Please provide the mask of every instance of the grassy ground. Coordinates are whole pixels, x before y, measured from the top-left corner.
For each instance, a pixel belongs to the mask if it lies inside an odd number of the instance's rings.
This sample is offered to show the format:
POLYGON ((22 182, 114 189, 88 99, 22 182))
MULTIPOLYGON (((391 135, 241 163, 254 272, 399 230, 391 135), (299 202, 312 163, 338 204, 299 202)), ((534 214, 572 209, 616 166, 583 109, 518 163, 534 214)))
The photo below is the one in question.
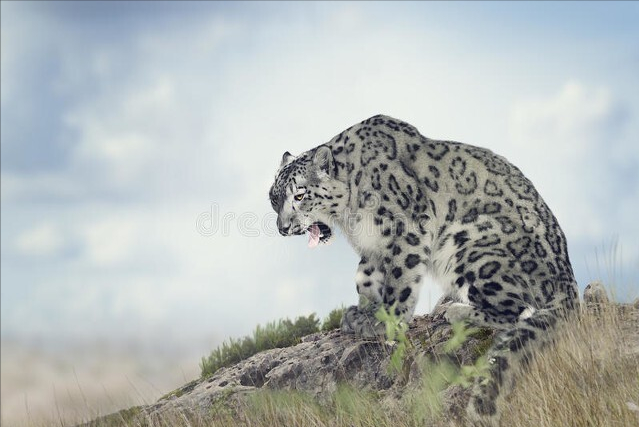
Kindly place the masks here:
MULTIPOLYGON (((518 381, 517 388, 509 400, 502 417, 503 424, 512 427, 555 427, 559 426, 608 427, 618 426, 635 427, 639 425, 639 324, 636 310, 632 318, 611 306, 598 311, 588 311, 582 314, 576 323, 566 328, 555 346, 539 355, 518 381)), ((432 395, 424 394, 423 405, 419 405, 418 393, 392 405, 380 405, 375 397, 360 392, 343 390, 327 409, 294 396, 267 394, 259 395, 250 405, 241 425, 258 426, 293 425, 298 426, 371 426, 406 427, 430 425, 462 426, 464 422, 448 422, 444 419, 428 419, 428 411, 424 411, 424 406, 432 405, 432 395)))
MULTIPOLYGON (((539 355, 520 378, 515 391, 510 397, 503 414, 504 425, 515 427, 596 426, 619 426, 636 427, 639 423, 639 333, 638 312, 630 310, 623 311, 616 306, 608 306, 597 310, 586 310, 570 325, 564 328, 557 343, 539 355)), ((158 427, 171 426, 198 427, 229 426, 265 427, 280 426, 313 427, 361 427, 463 426, 463 421, 450 421, 436 415, 439 402, 432 390, 418 390, 408 393, 401 400, 385 398, 379 394, 342 387, 329 402, 319 403, 302 393, 263 391, 257 392, 245 399, 237 399, 233 405, 218 401, 212 405, 210 416, 205 419, 189 417, 185 414, 176 414, 158 419, 140 418, 140 409, 133 408, 94 422, 90 426, 131 426, 158 427)), ((434 377, 442 373, 436 367, 424 379, 424 383, 432 385, 438 382, 434 377)), ((36 425, 64 425, 60 421, 36 425)))
POLYGON ((636 309, 633 313, 623 313, 613 305, 598 311, 592 310, 582 316, 577 324, 565 330, 559 342, 554 348, 539 355, 526 374, 519 382, 517 391, 511 400, 503 417, 515 420, 512 426, 535 426, 539 427, 568 426, 639 426, 639 326, 636 309))

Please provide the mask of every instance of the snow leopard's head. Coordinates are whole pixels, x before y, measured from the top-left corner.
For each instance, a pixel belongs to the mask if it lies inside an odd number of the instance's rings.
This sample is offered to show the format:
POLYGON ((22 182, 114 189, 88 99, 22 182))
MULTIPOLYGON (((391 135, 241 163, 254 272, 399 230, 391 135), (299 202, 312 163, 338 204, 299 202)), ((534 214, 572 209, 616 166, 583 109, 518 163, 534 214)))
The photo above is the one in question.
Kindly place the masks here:
POLYGON ((309 233, 309 246, 313 247, 320 243, 326 243, 333 235, 332 228, 340 216, 348 198, 346 192, 347 186, 336 179, 337 170, 330 147, 320 146, 315 149, 295 157, 288 152, 284 153, 280 167, 276 175, 275 181, 270 190, 269 195, 272 207, 278 215, 277 224, 280 234, 285 236, 309 233))

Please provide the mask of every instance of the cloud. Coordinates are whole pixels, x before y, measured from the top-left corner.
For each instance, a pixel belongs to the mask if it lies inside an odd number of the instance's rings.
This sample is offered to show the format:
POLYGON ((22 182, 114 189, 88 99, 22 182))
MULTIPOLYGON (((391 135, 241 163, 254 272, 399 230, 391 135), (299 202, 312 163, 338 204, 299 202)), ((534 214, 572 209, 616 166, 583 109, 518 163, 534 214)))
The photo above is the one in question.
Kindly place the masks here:
POLYGON ((624 163, 629 164, 638 160, 630 141, 622 137, 629 114, 621 102, 614 98, 610 90, 604 87, 591 88, 570 80, 560 88, 558 93, 548 98, 522 101, 513 107, 510 121, 511 141, 522 154, 522 166, 543 190, 542 194, 565 220, 565 228, 571 230, 572 234, 600 239, 610 232, 609 218, 603 216, 602 205, 615 199, 624 200, 633 188, 615 188, 616 183, 623 182, 620 175, 625 168, 624 163), (580 221, 567 220, 578 212, 580 221), (622 152, 627 154, 622 157, 618 156, 622 152))
POLYGON ((0 174, 1 178, 1 199, 3 203, 15 203, 17 204, 37 202, 42 203, 57 203, 78 200, 85 200, 90 198, 90 192, 85 183, 70 174, 65 174, 54 172, 44 172, 29 174, 2 171, 0 174))
MULTIPOLYGON (((252 317, 235 321, 245 325, 219 333, 245 330, 258 321, 307 307, 326 312, 337 305, 356 301, 351 279, 357 258, 344 243, 319 252, 300 251, 304 243, 267 236, 247 237, 238 227, 243 214, 252 214, 260 222, 270 211, 266 195, 282 151, 298 153, 326 141, 351 124, 382 111, 416 124, 425 135, 481 144, 516 157, 511 159, 532 176, 570 234, 595 239, 606 235, 608 228, 599 203, 592 203, 593 192, 607 203, 606 190, 613 180, 602 180, 591 172, 607 151, 601 147, 606 135, 619 135, 629 113, 610 88, 569 82, 557 93, 536 99, 514 95, 504 87, 504 67, 509 70, 506 83, 512 88, 527 82, 532 93, 540 83, 528 80, 524 71, 532 65, 487 50, 467 51, 466 41, 448 40, 439 25, 398 27, 379 23, 380 17, 362 5, 350 5, 324 9, 311 23, 295 12, 284 22, 275 15, 255 21, 210 10, 191 25, 148 26, 104 42, 79 38, 76 26, 56 34, 61 54, 54 88, 67 99, 57 112, 64 136, 65 168, 33 174, 2 171, 2 204, 45 206, 52 223, 65 224, 70 252, 61 262, 67 272, 64 277, 33 281, 33 294, 49 296, 31 299, 25 310, 48 306, 48 297, 69 301, 68 324, 88 314, 96 320, 86 330, 126 324, 126 319, 149 325, 189 324, 181 310, 199 311, 200 321, 212 324, 223 318, 237 316, 238 307, 251 307, 252 317), (214 203, 231 223, 232 232, 205 237, 195 231, 197 217, 214 203), (510 138, 496 123, 512 108, 510 138), (311 274, 322 265, 331 265, 329 276, 311 274), (330 298, 323 287, 330 278, 330 298), (487 97, 496 101, 485 109, 487 97), (580 221, 570 221, 577 211, 580 221)), ((613 161, 626 161, 632 152, 621 135, 614 149, 613 161)), ((41 318, 28 321, 36 331, 41 318)))
POLYGON ((97 267, 116 267, 123 262, 132 257, 135 249, 135 243, 140 241, 143 232, 130 216, 124 217, 115 217, 109 216, 103 219, 92 219, 90 223, 85 223, 80 225, 80 231, 85 244, 84 256, 86 257, 84 261, 89 265, 97 267))
POLYGON ((42 223, 24 232, 17 237, 15 245, 18 251, 23 254, 29 256, 56 256, 63 247, 64 241, 61 230, 51 223, 42 223))
POLYGON ((637 118, 610 88, 604 86, 592 87, 571 79, 553 95, 543 98, 523 100, 513 106, 510 118, 510 132, 513 143, 520 155, 519 165, 532 180, 557 217, 568 237, 569 247, 581 284, 594 279, 605 279, 590 275, 601 268, 625 270, 626 280, 632 282, 639 272, 639 248, 631 236, 639 235, 639 227, 632 217, 639 209, 639 155, 634 134, 628 131, 637 118), (618 240, 621 250, 616 261, 619 265, 597 266, 596 252, 618 240))
POLYGON ((553 155, 563 160, 581 161, 585 159, 590 160, 602 151, 601 141, 606 140, 605 150, 614 152, 619 142, 619 136, 628 118, 628 114, 621 102, 614 98, 609 88, 603 87, 590 88, 576 81, 569 81, 562 86, 557 94, 547 99, 536 99, 521 102, 514 106, 511 118, 512 135, 515 143, 522 145, 532 145, 536 148, 552 147, 553 155))

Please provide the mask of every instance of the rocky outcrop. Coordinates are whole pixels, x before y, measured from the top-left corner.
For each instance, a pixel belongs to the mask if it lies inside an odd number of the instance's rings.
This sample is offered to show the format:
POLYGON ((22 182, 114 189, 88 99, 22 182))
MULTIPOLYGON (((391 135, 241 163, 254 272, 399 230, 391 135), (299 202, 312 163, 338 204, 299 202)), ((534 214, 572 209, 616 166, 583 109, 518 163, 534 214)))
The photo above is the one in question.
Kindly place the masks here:
MULTIPOLYGON (((340 384, 346 383, 357 388, 393 394, 412 382, 417 383, 420 378, 418 359, 422 357, 434 358, 444 355, 444 345, 452 335, 451 327, 442 316, 446 302, 434 314, 416 317, 411 323, 407 335, 415 351, 402 373, 398 374, 389 373, 390 356, 398 343, 379 340, 363 340, 336 330, 330 332, 313 334, 304 338, 301 343, 295 346, 264 351, 231 367, 220 369, 210 377, 194 381, 175 391, 143 410, 150 418, 161 417, 168 411, 197 417, 206 415, 213 404, 232 395, 241 400, 243 396, 262 388, 277 390, 295 390, 310 394, 321 402, 330 398, 340 384)), ((469 339, 464 345, 453 354, 444 357, 457 363, 471 364, 481 352, 492 342, 493 331, 484 330, 469 339)), ((455 388, 446 392, 463 400, 467 396, 463 396, 455 388)))
MULTIPOLYGON (((304 337, 298 345, 264 351, 230 367, 220 369, 210 377, 198 379, 170 393, 154 404, 134 409, 135 416, 153 421, 174 413, 203 420, 212 413, 210 409, 221 403, 232 410, 239 410, 248 396, 260 389, 300 391, 310 395, 320 402, 329 400, 340 384, 346 383, 358 389, 370 390, 387 399, 398 399, 407 387, 419 387, 422 378, 421 369, 424 359, 448 361, 458 365, 471 365, 492 343, 496 331, 482 329, 474 333, 454 352, 448 354, 443 348, 453 335, 452 328, 443 315, 451 301, 443 299, 439 302, 432 314, 414 317, 407 333, 410 350, 399 373, 390 373, 389 367, 391 356, 398 343, 380 340, 367 340, 344 334, 339 330, 317 333, 304 337)), ((440 394, 446 419, 462 417, 470 391, 459 386, 450 386, 440 394)), ((621 324, 627 326, 629 340, 625 343, 628 353, 639 354, 639 311, 631 304, 619 305, 619 311, 631 314, 629 322, 621 324)), ((584 309, 598 314, 603 304, 611 304, 602 285, 595 283, 587 286, 584 298, 584 309)))
POLYGON ((148 409, 151 416, 160 415, 166 411, 175 411, 191 413, 206 413, 213 402, 232 393, 244 394, 262 388, 282 390, 294 390, 305 391, 320 399, 325 399, 336 390, 338 382, 348 382, 358 386, 381 390, 390 388, 393 381, 386 372, 387 360, 393 346, 391 343, 355 340, 351 336, 343 335, 338 330, 326 333, 318 333, 305 337, 302 343, 292 347, 263 351, 231 367, 221 369, 209 378, 197 380, 174 392, 148 409))

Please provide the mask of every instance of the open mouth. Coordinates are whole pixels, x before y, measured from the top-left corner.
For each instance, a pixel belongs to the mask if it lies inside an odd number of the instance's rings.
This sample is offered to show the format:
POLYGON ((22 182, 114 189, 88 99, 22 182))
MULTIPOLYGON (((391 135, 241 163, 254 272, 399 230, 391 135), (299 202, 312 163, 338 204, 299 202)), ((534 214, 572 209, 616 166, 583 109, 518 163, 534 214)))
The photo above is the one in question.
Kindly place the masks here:
POLYGON ((309 240, 308 244, 309 248, 314 248, 320 243, 326 243, 330 238, 332 234, 330 227, 325 224, 321 222, 314 222, 307 230, 309 234, 309 240))

